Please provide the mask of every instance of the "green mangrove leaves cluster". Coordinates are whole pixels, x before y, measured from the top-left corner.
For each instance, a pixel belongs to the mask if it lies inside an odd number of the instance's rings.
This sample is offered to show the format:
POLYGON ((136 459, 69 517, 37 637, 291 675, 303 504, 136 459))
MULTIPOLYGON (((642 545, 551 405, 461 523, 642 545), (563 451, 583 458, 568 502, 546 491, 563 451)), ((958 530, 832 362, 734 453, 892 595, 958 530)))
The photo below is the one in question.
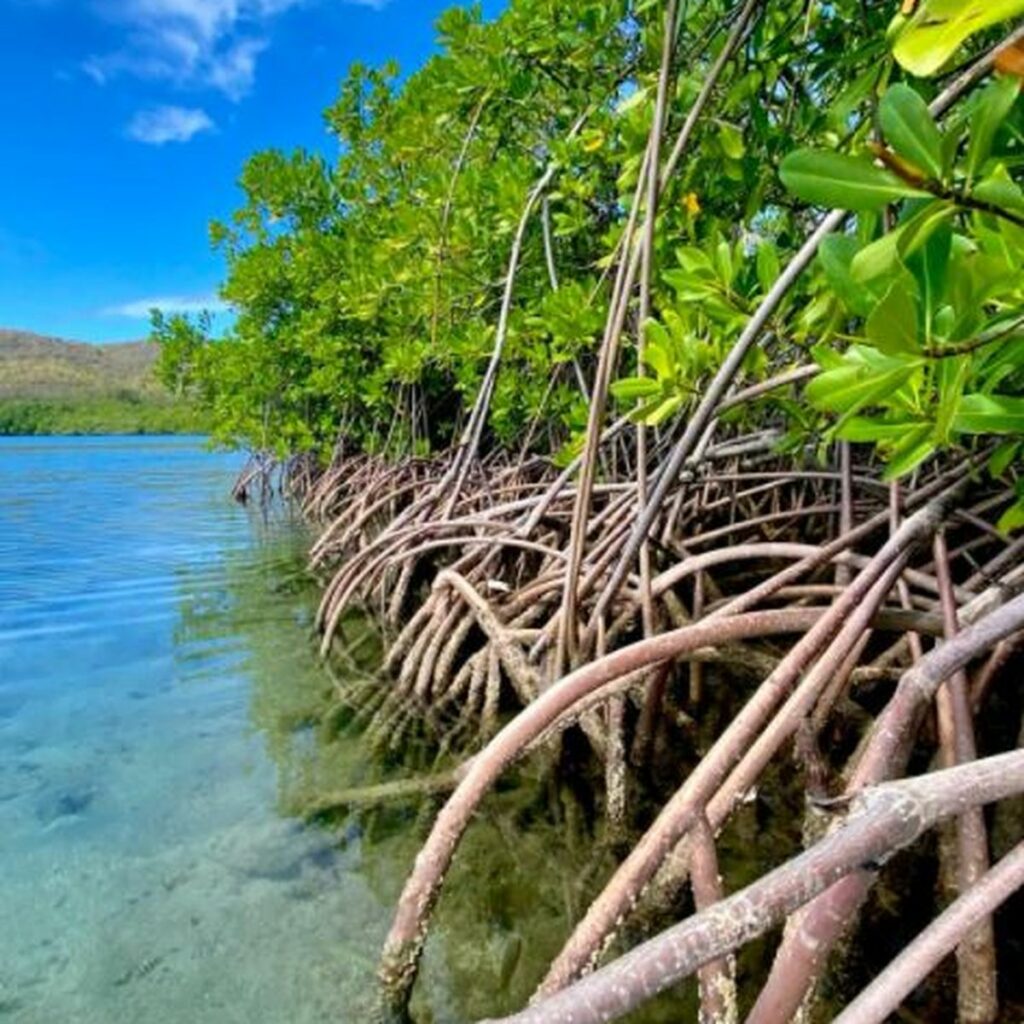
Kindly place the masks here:
POLYGON ((517 280, 506 363, 491 407, 494 441, 514 445, 537 419, 563 434, 585 407, 571 362, 592 347, 604 316, 598 265, 616 228, 620 173, 629 176, 629 157, 642 142, 649 103, 616 112, 641 56, 661 44, 635 21, 630 3, 576 0, 560 4, 517 0, 501 18, 487 24, 478 7, 454 8, 439 19, 440 53, 403 80, 396 67, 352 67, 324 120, 340 154, 334 162, 307 151, 258 153, 247 162, 240 180, 244 203, 228 220, 212 224, 212 242, 226 257, 228 274, 221 293, 238 315, 227 337, 212 342, 201 325, 176 318, 156 323, 156 336, 165 344, 165 378, 198 390, 214 414, 214 437, 223 442, 283 451, 316 450, 326 457, 342 435, 352 445, 390 454, 425 453, 450 445, 481 382, 494 337, 510 246, 529 191, 552 162, 560 169, 543 209, 531 223, 517 280), (554 289, 545 257, 545 226, 559 286, 554 289))
MULTIPOLYGON (((643 362, 653 376, 626 376, 611 386, 614 396, 623 401, 640 398, 643 402, 633 413, 635 419, 655 427, 699 398, 699 384, 710 372, 717 368, 742 329, 760 296, 769 289, 779 275, 778 253, 773 245, 765 241, 752 250, 744 237, 733 244, 716 234, 709 238, 706 247, 682 246, 674 252, 676 266, 664 270, 662 280, 669 289, 658 319, 649 319, 645 325, 646 339, 643 362)), ((756 376, 762 374, 767 360, 762 349, 754 349, 746 370, 756 376)))
MULTIPOLYGON (((1019 167, 1019 81, 999 76, 978 95, 963 118, 941 131, 920 94, 906 83, 890 86, 877 105, 882 140, 861 157, 808 149, 796 151, 781 163, 783 184, 804 201, 860 211, 855 230, 826 239, 820 254, 824 290, 835 302, 809 316, 821 334, 812 352, 823 370, 804 392, 812 406, 835 415, 827 433, 845 440, 875 443, 886 459, 888 479, 908 474, 938 450, 967 440, 970 435, 1024 436, 1024 199, 1012 173, 1019 167), (841 352, 833 346, 837 337, 853 341, 841 352)), ((1018 451, 1016 441, 999 449, 992 468, 1003 472, 1018 451)), ((1024 508, 1016 506, 1003 518, 1006 526, 1018 524, 1024 508)))
MULTIPOLYGON (((353 67, 325 118, 341 155, 270 151, 252 156, 242 174, 243 206, 211 231, 229 269, 222 293, 238 315, 226 338, 210 339, 209 324, 177 317, 155 321, 167 385, 202 398, 219 441, 278 451, 313 450, 326 458, 339 442, 388 455, 424 454, 454 445, 480 387, 495 341, 513 241, 537 181, 550 180, 527 218, 498 378, 488 409, 485 446, 567 455, 580 449, 598 350, 654 112, 665 5, 641 0, 512 0, 500 18, 485 23, 478 8, 454 9, 439 19, 440 53, 404 80, 394 68, 353 67)), ((1008 33, 1007 21, 1024 13, 1024 0, 919 0, 901 5, 835 2, 767 4, 717 85, 714 102, 660 196, 649 321, 641 326, 631 309, 626 330, 645 346, 626 346, 612 391, 627 412, 661 432, 674 431, 814 223, 814 208, 839 208, 851 214, 776 310, 744 369, 746 386, 815 362, 821 371, 800 395, 773 391, 727 414, 742 424, 779 428, 793 453, 837 439, 875 445, 891 479, 913 472, 938 451, 994 449, 991 471, 1014 475, 1024 431, 1024 107, 1016 74, 992 74, 938 123, 928 110, 936 85, 919 79, 963 64, 1008 33)), ((723 44, 735 9, 727 0, 699 0, 686 4, 666 128, 667 153, 723 44)), ((1024 502, 1003 517, 1005 527, 1024 521, 1024 502)))

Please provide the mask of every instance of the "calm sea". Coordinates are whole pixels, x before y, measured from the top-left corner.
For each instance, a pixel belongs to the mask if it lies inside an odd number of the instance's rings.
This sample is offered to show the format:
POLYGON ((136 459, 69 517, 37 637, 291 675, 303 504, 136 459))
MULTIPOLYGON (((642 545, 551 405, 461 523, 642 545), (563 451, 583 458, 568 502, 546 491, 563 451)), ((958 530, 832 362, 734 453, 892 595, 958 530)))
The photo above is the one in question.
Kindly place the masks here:
POLYGON ((0 439, 0 1020, 28 1024, 105 1024, 347 1021, 360 1019, 390 907, 363 875, 359 838, 303 825, 287 812, 287 791, 308 770, 310 739, 303 731, 303 707, 329 686, 309 643, 312 592, 300 573, 307 537, 280 509, 270 520, 232 504, 227 495, 240 459, 206 451, 201 438, 38 439, 0 439))
MULTIPOLYGON (((343 1024, 371 1020, 376 960, 397 898, 437 807, 390 805, 307 826, 299 812, 304 803, 333 791, 436 769, 430 742, 417 747, 415 730, 360 735, 328 672, 317 662, 311 622, 318 592, 303 570, 310 536, 281 505, 266 514, 228 500, 239 457, 210 453, 199 438, 0 439, 0 1024, 343 1024)), ((419 1024, 461 1024, 521 1008, 614 862, 590 828, 591 814, 570 788, 553 785, 540 758, 537 778, 525 765, 482 804, 453 864, 434 920, 413 1008, 419 1024)), ((692 992, 685 1016, 676 1002, 631 1021, 694 1019, 692 992)), ((346 623, 347 638, 356 643, 365 623, 346 623)))

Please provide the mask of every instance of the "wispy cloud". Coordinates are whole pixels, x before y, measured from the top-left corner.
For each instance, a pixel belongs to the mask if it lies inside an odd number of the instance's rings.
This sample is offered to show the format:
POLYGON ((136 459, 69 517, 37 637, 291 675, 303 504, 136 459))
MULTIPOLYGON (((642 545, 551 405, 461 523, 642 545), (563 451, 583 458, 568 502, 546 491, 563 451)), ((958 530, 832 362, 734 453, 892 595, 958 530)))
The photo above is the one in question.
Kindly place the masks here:
MULTIPOLYGON (((270 23, 275 16, 308 0, 98 0, 101 16, 124 30, 124 44, 109 52, 90 56, 82 67, 96 82, 103 83, 122 74, 169 83, 179 87, 216 89, 236 103, 250 91, 254 83, 258 58, 269 44, 270 23)), ((383 9, 391 0, 342 0, 347 3, 383 9)))
POLYGON ((153 145, 162 145, 169 142, 186 143, 199 133, 213 130, 215 126, 213 121, 202 109, 171 106, 162 106, 137 112, 125 128, 128 137, 136 141, 153 145))
POLYGON ((228 311, 229 306, 213 294, 203 296, 159 296, 143 298, 101 310, 101 315, 125 317, 139 319, 148 319, 153 309, 157 309, 166 314, 181 313, 200 313, 206 311, 216 314, 228 311))

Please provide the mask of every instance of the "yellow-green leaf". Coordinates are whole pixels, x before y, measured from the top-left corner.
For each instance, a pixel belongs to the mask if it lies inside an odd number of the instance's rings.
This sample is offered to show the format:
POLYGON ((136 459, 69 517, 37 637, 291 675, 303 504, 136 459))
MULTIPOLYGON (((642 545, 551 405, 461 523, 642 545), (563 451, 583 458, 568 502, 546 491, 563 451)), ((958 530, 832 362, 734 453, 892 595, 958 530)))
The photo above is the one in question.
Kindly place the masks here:
POLYGON ((662 401, 656 400, 642 407, 635 414, 636 418, 648 426, 657 426, 683 406, 686 397, 682 395, 674 395, 662 401))
POLYGON ((1007 534, 1024 526, 1024 499, 1020 499, 1008 508, 997 523, 997 529, 1002 533, 1007 534))
POLYGON ((972 35, 999 23, 1024 14, 1024 0, 922 0, 909 20, 898 15, 890 29, 896 36, 893 52, 898 62, 909 72, 919 77, 926 77, 935 74, 951 59, 961 45, 972 35))
POLYGON ((661 392, 661 386, 654 378, 646 377, 631 377, 621 379, 611 384, 610 389, 615 398, 624 401, 629 401, 641 398, 646 398, 661 392))
POLYGON ((719 126, 719 142, 725 155, 731 159, 738 160, 745 155, 745 145, 742 130, 729 122, 722 122, 719 126))
POLYGON ((862 409, 883 402, 910 380, 918 363, 897 364, 892 360, 892 368, 883 370, 867 365, 846 364, 836 369, 824 372, 810 382, 805 390, 805 397, 816 407, 841 414, 839 422, 840 426, 862 409))
POLYGON ((887 481, 895 480, 909 473, 918 466, 935 451, 935 444, 930 436, 931 430, 929 425, 925 424, 908 432, 892 449, 883 477, 887 481))
POLYGON ((962 397, 953 422, 954 429, 960 433, 975 434, 1024 434, 1024 399, 1001 395, 969 394, 962 397))

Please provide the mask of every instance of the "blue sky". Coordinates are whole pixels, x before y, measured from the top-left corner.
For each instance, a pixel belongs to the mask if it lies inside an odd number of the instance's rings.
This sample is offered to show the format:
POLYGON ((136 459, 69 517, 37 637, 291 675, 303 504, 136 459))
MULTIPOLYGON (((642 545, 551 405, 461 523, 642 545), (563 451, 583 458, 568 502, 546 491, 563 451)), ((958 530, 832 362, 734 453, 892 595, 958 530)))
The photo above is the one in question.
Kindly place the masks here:
MULTIPOLYGON (((246 156, 259 148, 300 146, 332 152, 321 117, 347 67, 357 59, 374 65, 394 56, 406 72, 418 66, 437 45, 432 21, 452 0, 0 0, 0 325, 84 341, 123 341, 145 336, 150 305, 187 309, 212 303, 223 268, 207 241, 207 221, 230 214, 238 199, 235 182, 246 156)), ((489 0, 483 10, 493 16, 502 4, 489 0)))

